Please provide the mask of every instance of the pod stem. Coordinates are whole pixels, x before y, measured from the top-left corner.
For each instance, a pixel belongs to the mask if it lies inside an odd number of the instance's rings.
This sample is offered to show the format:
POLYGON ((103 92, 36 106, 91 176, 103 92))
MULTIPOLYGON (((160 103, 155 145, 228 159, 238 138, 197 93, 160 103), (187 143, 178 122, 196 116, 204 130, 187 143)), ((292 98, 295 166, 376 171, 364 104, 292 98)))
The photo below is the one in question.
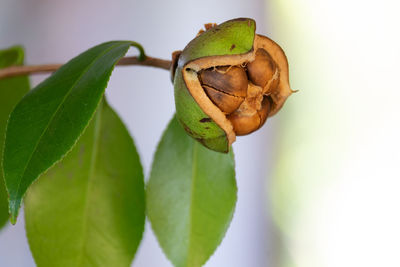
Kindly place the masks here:
MULTIPOLYGON (((36 74, 43 73, 53 72, 60 68, 64 64, 46 64, 44 65, 39 65, 17 66, 13 66, 6 68, 0 70, 0 79, 17 76, 36 74)), ((172 61, 146 56, 143 58, 142 53, 139 57, 135 56, 129 57, 125 57, 119 60, 119 62, 115 65, 120 66, 135 65, 155 67, 167 70, 170 70, 171 62, 172 61)))

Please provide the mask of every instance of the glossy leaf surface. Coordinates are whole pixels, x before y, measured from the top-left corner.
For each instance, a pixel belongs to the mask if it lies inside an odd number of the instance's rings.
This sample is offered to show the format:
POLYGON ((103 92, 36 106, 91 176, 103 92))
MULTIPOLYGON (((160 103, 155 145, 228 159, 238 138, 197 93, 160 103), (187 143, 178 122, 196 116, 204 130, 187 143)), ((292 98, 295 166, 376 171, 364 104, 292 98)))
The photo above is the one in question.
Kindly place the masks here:
POLYGON ((202 266, 214 252, 223 238, 229 226, 235 207, 237 190, 235 178, 233 153, 225 154, 209 150, 187 135, 175 117, 173 118, 164 134, 156 152, 146 193, 147 212, 154 231, 162 248, 167 256, 176 267, 193 267, 202 266))
MULTIPOLYGON (((6 192, 1 164, 1 160, 3 156, 3 149, 6 126, 7 121, 13 108, 29 90, 29 82, 28 77, 24 76, 0 79, 0 228, 5 224, 9 217, 8 208, 7 192, 6 192)), ((13 47, 4 50, 0 50, 0 68, 3 68, 15 65, 22 65, 24 58, 24 50, 20 47, 13 47)))
POLYGON ((77 267, 96 266, 129 266, 141 239, 144 227, 145 213, 145 204, 143 173, 139 158, 132 140, 123 124, 115 113, 106 103, 102 102, 92 121, 71 152, 30 187, 25 199, 25 215, 27 235, 32 253, 36 262, 39 267, 52 266, 66 267, 73 266, 77 267))
POLYGON ((124 56, 132 43, 128 41, 113 41, 96 46, 79 55, 67 63, 23 98, 12 112, 7 126, 3 165, 6 184, 10 198, 9 205, 11 216, 11 222, 15 223, 18 212, 23 196, 30 185, 36 178, 64 156, 73 146, 91 119, 102 96, 114 66, 119 59, 124 56))

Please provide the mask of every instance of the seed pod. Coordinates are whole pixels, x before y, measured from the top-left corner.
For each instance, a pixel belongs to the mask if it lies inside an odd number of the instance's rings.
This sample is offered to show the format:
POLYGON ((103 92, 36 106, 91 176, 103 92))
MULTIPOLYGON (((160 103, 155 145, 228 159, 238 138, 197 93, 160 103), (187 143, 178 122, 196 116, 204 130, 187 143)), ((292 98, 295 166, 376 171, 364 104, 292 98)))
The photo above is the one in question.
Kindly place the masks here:
POLYGON ((278 45, 267 37, 255 34, 255 23, 253 19, 241 18, 228 21, 219 25, 207 29, 190 42, 180 54, 175 54, 175 62, 172 72, 174 76, 175 100, 177 115, 178 119, 188 134, 210 149, 221 152, 228 152, 231 144, 235 141, 236 135, 243 135, 253 132, 262 126, 268 117, 273 115, 280 109, 287 98, 292 92, 289 86, 288 77, 288 64, 284 53, 278 45))

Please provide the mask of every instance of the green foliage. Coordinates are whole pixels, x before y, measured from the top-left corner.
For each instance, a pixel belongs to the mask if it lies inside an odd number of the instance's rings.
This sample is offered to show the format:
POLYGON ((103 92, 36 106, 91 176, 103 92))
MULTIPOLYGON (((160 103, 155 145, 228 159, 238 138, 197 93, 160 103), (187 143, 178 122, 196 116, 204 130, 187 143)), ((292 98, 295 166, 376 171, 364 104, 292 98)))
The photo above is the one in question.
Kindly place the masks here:
MULTIPOLYGON (((0 228, 5 224, 9 217, 8 210, 7 192, 6 192, 1 164, 1 160, 3 156, 3 149, 6 125, 9 116, 13 108, 18 102, 29 90, 29 81, 27 76, 20 76, 0 80, 0 228)), ((24 58, 24 50, 20 47, 13 47, 4 50, 0 50, 0 69, 3 68, 15 65, 22 65, 24 58)))
POLYGON ((114 66, 119 59, 124 56, 132 43, 128 41, 114 41, 101 44, 88 50, 70 61, 62 67, 49 78, 40 84, 22 99, 11 113, 7 128, 3 164, 5 180, 9 195, 9 208, 11 215, 11 222, 15 223, 19 208, 24 194, 29 186, 36 178, 64 156, 74 145, 92 117, 101 99, 114 66))
POLYGON ((102 102, 89 125, 71 152, 45 174, 34 184, 29 189, 25 199, 25 215, 27 234, 31 250, 38 267, 51 266, 108 266, 129 266, 141 239, 144 227, 145 213, 144 185, 142 169, 136 149, 128 132, 118 117, 106 102, 102 102))
POLYGON ((164 252, 176 267, 195 267, 202 266, 213 253, 223 238, 232 218, 235 206, 237 189, 235 178, 233 153, 225 154, 212 151, 206 148, 187 135, 175 117, 173 118, 164 134, 156 152, 146 193, 147 212, 153 229, 164 252))
MULTIPOLYGON (((114 41, 101 44, 88 50, 70 61, 30 92, 28 79, 24 76, 0 80, 0 153, 4 152, 2 159, 2 172, 9 197, 9 211, 11 215, 11 223, 15 223, 22 200, 26 192, 25 205, 25 215, 27 235, 33 256, 39 267, 54 266, 130 266, 141 240, 144 228, 146 200, 148 216, 163 251, 176 267, 201 267, 214 252, 224 237, 233 215, 237 197, 233 152, 225 154, 209 150, 188 136, 174 116, 164 134, 156 152, 145 197, 143 172, 138 153, 128 132, 119 118, 103 99, 103 94, 115 64, 132 45, 139 49, 139 61, 145 58, 144 50, 138 43, 129 41, 114 41), (41 175, 40 179, 31 185, 41 175)), ((0 51, 0 68, 23 63, 23 52, 21 47, 0 51)), ((7 219, 6 193, 3 183, 3 177, 0 177, 0 227, 7 219)))

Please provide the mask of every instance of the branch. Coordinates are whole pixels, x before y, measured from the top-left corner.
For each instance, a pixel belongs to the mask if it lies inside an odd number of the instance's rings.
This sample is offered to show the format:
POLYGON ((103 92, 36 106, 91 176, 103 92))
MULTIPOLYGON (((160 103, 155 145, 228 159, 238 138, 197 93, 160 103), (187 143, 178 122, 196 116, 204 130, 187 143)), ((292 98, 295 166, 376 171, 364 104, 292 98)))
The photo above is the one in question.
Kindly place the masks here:
MULTIPOLYGON (((47 64, 45 65, 18 66, 7 67, 9 68, 0 69, 0 79, 17 76, 27 75, 34 74, 42 73, 53 72, 60 68, 64 64, 47 64)), ((133 65, 149 66, 163 69, 170 70, 171 62, 172 61, 146 56, 145 60, 141 61, 138 60, 138 57, 125 57, 119 60, 116 65, 120 66, 133 65)))

